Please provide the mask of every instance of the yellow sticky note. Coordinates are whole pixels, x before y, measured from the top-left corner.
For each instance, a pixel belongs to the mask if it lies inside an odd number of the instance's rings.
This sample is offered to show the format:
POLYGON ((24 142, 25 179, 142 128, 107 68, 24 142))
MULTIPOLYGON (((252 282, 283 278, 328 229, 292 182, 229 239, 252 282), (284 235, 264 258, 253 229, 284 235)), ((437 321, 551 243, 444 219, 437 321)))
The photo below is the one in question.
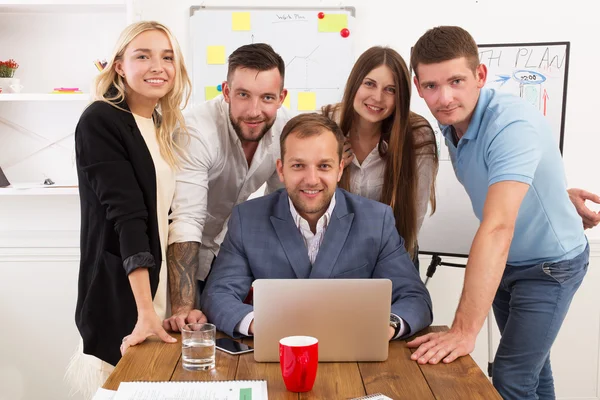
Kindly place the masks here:
POLYGON ((212 99, 221 94, 220 90, 219 92, 216 86, 208 86, 210 87, 205 87, 205 100, 207 101, 212 99))
POLYGON ((289 110, 291 109, 291 105, 290 98, 291 100, 291 95, 289 92, 286 96, 285 100, 284 98, 283 106, 284 106, 289 110))
POLYGON ((299 92, 298 95, 298 111, 312 111, 316 110, 316 93, 312 92, 299 92))
POLYGON ((207 64, 225 64, 225 46, 207 46, 207 54, 206 52, 207 60, 207 64))
POLYGON ((251 23, 250 12, 232 12, 232 31, 251 31, 251 23))
POLYGON ((318 32, 335 32, 339 33, 343 29, 348 27, 348 21, 347 14, 344 13, 340 14, 325 14, 324 18, 318 20, 318 32))

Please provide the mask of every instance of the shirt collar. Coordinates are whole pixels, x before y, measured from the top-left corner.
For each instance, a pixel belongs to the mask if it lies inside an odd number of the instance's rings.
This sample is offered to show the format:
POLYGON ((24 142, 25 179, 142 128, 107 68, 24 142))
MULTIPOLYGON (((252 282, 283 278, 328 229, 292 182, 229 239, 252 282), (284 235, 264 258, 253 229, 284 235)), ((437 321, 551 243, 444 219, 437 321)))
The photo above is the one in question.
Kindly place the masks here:
MULTIPOLYGON (((350 164, 360 169, 362 169, 369 165, 372 159, 378 160, 382 158, 379 151, 379 144, 374 147, 363 161, 361 165, 355 156, 353 158, 350 164)), ((388 147, 388 143, 386 141, 382 141, 381 143, 384 153, 387 152, 388 147)))
MULTIPOLYGON (((336 203, 335 197, 335 193, 334 193, 327 210, 321 218, 317 222, 317 232, 321 227, 325 228, 328 226, 336 203)), ((306 227, 309 227, 308 221, 306 221, 303 217, 299 215, 290 197, 288 195, 288 199, 290 207, 290 211, 295 224, 299 229, 304 223, 306 227)))

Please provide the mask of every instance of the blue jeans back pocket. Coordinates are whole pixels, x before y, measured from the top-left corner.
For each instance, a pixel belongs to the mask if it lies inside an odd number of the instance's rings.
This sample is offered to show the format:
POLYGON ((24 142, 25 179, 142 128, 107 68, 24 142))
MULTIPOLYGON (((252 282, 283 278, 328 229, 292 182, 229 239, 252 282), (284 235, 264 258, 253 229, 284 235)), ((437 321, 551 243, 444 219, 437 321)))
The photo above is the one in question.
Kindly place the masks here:
POLYGON ((577 256, 571 259, 557 262, 552 262, 542 263, 541 266, 544 273, 558 282, 562 284, 572 277, 580 275, 584 276, 587 271, 589 263, 589 245, 586 246, 585 250, 577 256))
POLYGON ((567 260, 563 261, 557 262, 542 263, 542 269, 545 274, 551 277, 559 283, 563 283, 572 277, 571 260, 567 260))

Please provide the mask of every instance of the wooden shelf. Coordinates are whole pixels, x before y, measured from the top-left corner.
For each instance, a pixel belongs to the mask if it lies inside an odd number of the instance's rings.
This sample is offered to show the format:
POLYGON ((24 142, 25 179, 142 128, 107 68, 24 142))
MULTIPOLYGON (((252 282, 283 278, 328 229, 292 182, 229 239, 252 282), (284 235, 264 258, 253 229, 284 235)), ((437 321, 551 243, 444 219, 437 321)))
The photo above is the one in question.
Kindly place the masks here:
POLYGON ((20 188, 0 188, 0 196, 31 196, 33 195, 40 196, 73 195, 79 195, 78 187, 44 187, 42 188, 32 188, 28 189, 20 188))
POLYGON ((41 93, 0 93, 0 101, 90 101, 91 99, 89 93, 73 94, 63 94, 41 93))
POLYGON ((127 0, 0 0, 0 12, 24 13, 47 12, 75 13, 90 12, 110 12, 117 11, 122 12, 127 6, 127 0))

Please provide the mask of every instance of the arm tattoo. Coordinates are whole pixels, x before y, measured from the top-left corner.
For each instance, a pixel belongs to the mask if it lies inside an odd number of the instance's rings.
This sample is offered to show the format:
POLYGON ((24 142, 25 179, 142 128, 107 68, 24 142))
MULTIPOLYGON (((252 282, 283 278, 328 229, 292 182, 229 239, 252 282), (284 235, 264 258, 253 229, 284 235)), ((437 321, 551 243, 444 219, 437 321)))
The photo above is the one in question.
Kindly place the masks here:
POLYGON ((195 303, 196 289, 197 284, 196 279, 196 274, 199 264, 199 258, 198 253, 200 244, 197 242, 183 242, 169 245, 167 252, 168 277, 170 298, 173 312, 185 307, 193 308, 195 303))

